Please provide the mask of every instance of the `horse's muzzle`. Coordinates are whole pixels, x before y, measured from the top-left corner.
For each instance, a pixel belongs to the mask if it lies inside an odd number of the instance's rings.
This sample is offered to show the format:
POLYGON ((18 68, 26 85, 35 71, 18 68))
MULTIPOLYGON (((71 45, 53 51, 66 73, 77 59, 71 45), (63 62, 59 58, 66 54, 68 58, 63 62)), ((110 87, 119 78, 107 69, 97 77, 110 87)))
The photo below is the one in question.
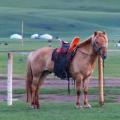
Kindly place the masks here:
POLYGON ((100 56, 101 54, 102 59, 106 59, 107 57, 107 48, 103 47, 100 51, 100 56))
POLYGON ((107 54, 103 54, 105 55, 101 55, 102 59, 106 59, 107 58, 107 54))

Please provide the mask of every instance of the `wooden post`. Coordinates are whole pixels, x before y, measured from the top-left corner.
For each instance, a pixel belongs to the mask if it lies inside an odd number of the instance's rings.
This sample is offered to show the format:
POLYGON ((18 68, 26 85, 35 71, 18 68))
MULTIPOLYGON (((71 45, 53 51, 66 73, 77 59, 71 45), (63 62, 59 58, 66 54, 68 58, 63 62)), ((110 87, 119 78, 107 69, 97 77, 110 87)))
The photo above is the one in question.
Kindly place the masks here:
POLYGON ((7 87, 7 103, 8 105, 12 105, 12 72, 13 58, 13 54, 12 53, 8 53, 8 74, 7 87))
POLYGON ((98 66, 99 76, 98 74, 99 81, 98 79, 99 83, 98 81, 99 85, 99 104, 102 106, 104 103, 104 88, 103 75, 103 61, 100 55, 98 57, 98 66))

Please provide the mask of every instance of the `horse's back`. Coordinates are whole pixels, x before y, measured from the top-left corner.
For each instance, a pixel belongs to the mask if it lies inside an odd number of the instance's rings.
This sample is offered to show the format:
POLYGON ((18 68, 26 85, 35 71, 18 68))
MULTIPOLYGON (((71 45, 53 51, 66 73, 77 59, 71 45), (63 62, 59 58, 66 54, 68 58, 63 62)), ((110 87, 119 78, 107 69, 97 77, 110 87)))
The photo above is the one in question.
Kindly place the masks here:
POLYGON ((41 69, 41 71, 52 69, 51 67, 52 65, 51 57, 52 57, 53 48, 49 47, 42 47, 44 48, 40 48, 32 52, 28 55, 28 63, 30 63, 32 67, 32 68, 38 70, 36 69, 41 69))
POLYGON ((40 48, 34 51, 30 52, 30 54, 28 56, 28 60, 32 61, 32 60, 46 57, 50 55, 51 53, 52 55, 53 48, 47 47, 42 47, 44 48, 40 48))

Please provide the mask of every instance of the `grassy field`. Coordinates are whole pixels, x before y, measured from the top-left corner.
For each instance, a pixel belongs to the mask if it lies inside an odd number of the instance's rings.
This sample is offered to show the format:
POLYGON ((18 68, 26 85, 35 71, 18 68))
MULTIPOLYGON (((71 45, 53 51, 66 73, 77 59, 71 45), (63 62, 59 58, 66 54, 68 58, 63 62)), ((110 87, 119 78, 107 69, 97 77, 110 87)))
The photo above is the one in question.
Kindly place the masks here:
MULTIPOLYGON (((117 98, 116 95, 120 95, 119 89, 120 89, 119 85, 118 87, 105 87, 105 105, 101 107, 99 106, 98 101, 98 97, 93 99, 90 99, 90 104, 91 102, 92 108, 90 109, 76 109, 75 106, 75 101, 72 102, 68 101, 67 102, 62 100, 48 100, 51 98, 45 97, 41 97, 41 109, 35 110, 30 107, 22 98, 22 100, 14 101, 12 106, 7 106, 6 102, 0 102, 0 120, 24 120, 34 120, 32 119, 39 120, 74 120, 72 119, 78 120, 82 119, 83 120, 92 120, 102 120, 100 119, 107 120, 119 120, 120 118, 120 112, 119 107, 120 109, 120 104, 116 102, 117 98)), ((67 96, 68 95, 67 90, 66 88, 55 88, 52 86, 50 87, 41 89, 40 94, 51 94, 60 96, 63 95, 67 96)), ((13 91, 13 95, 17 95, 18 98, 20 98, 18 96, 23 96, 25 92, 25 89, 21 88, 14 88, 13 91)), ((93 95, 98 96, 98 89, 97 87, 93 87, 89 89, 89 95, 93 95)), ((75 94, 75 88, 71 88, 71 92, 70 96, 74 96, 75 94)), ((0 95, 5 94, 6 94, 6 91, 0 91, 0 95)))
POLYGON ((102 120, 100 119, 107 120, 119 120, 120 118, 120 110, 119 112, 120 105, 115 103, 109 103, 102 107, 97 107, 99 106, 94 103, 93 103, 94 105, 92 109, 76 109, 73 103, 63 102, 65 103, 59 102, 42 102, 42 105, 40 110, 34 110, 27 105, 23 102, 19 101, 15 102, 13 106, 9 107, 7 107, 5 103, 0 104, 0 119, 3 120, 11 120, 9 119, 16 120, 34 120, 32 119, 39 120, 74 120, 72 119, 78 120, 82 119, 83 120, 88 120, 89 117, 89 120, 96 120, 97 117, 97 120, 102 120))
MULTIPOLYGON (((0 43, 1 43, 0 46, 1 50, 0 51, 4 51, 2 52, 0 52, 0 73, 2 74, 6 74, 7 72, 7 52, 3 52, 5 51, 9 51, 24 50, 29 51, 30 49, 30 51, 41 47, 48 46, 48 41, 44 41, 34 40, 26 39, 24 40, 24 44, 21 49, 21 41, 15 41, 17 40, 12 41, 8 39, 0 39, 1 40, 0 43), (3 44, 8 43, 8 45, 5 45, 3 44)), ((120 77, 119 70, 120 72, 120 66, 119 62, 120 58, 120 52, 118 51, 109 51, 112 50, 120 50, 115 47, 115 44, 117 43, 113 42, 109 42, 108 55, 107 59, 105 61, 105 77, 120 77)), ((26 59, 28 54, 20 53, 16 52, 18 53, 14 53, 14 57, 13 72, 15 74, 24 74, 25 76, 26 68, 26 59)), ((53 41, 52 43, 52 47, 57 48, 55 47, 59 47, 59 41, 53 41)), ((97 74, 97 67, 96 69, 93 76, 97 76, 98 72, 97 74)))
MULTIPOLYGON (((44 99, 41 98, 41 108, 37 110, 32 109, 24 100, 22 101, 23 100, 14 101, 12 106, 7 106, 6 102, 1 102, 0 105, 0 120, 11 120, 9 119, 16 120, 34 120, 32 119, 39 120, 74 120, 72 119, 81 120, 79 119, 86 120, 95 120, 102 120, 100 119, 107 120, 119 120, 120 118, 120 114, 119 107, 120 109, 120 104, 115 102, 115 98, 116 99, 114 95, 120 95, 119 89, 120 89, 119 87, 106 87, 105 90, 105 95, 106 93, 105 100, 105 105, 101 107, 99 106, 98 101, 97 99, 91 100, 90 101, 92 108, 90 109, 76 109, 75 106, 75 102, 68 102, 70 101, 65 102, 52 100, 44 99), (108 95, 113 95, 110 97, 106 96, 108 95)), ((43 88, 41 92, 41 94, 55 94, 60 96, 63 95, 67 95, 67 93, 66 88, 59 88, 61 89, 53 88, 43 88)), ((98 95, 98 88, 94 87, 89 89, 89 95, 98 95)), ((23 95, 25 91, 22 89, 14 89, 13 93, 18 95, 19 96, 20 94, 23 95)), ((75 90, 73 89, 71 89, 71 95, 75 95, 75 90)))
POLYGON ((100 0, 102 1, 96 0, 73 0, 75 1, 69 0, 51 0, 47 1, 39 0, 30 0, 32 1, 27 0, 23 1, 19 0, 8 1, 10 0, 1 0, 0 3, 0 29, 1 29, 0 33, 0 37, 10 38, 9 37, 10 35, 14 33, 21 33, 21 22, 23 19, 24 23, 24 37, 30 37, 31 34, 36 33, 42 34, 45 33, 49 33, 53 35, 54 37, 67 38, 67 39, 71 38, 76 35, 80 35, 82 39, 83 37, 84 39, 87 35, 88 36, 97 30, 103 30, 107 32, 108 33, 111 40, 119 40, 120 34, 120 24, 119 20, 120 12, 120 6, 119 8, 120 1, 116 0, 100 0))
MULTIPOLYGON (((7 74, 7 53, 4 51, 29 50, 33 50, 44 46, 48 46, 48 41, 30 40, 30 35, 36 33, 41 34, 48 33, 54 36, 54 40, 58 37, 65 40, 70 41, 75 35, 79 35, 83 39, 91 35, 94 31, 99 30, 107 32, 110 41, 109 44, 109 50, 115 50, 115 42, 119 41, 120 35, 120 0, 23 0, 0 0, 0 62, 0 74, 7 74), (21 46, 21 41, 15 40, 9 40, 10 34, 17 33, 21 34, 21 23, 23 19, 24 25, 24 46, 21 46)), ((106 102, 103 107, 99 107, 96 100, 91 101, 93 108, 91 109, 77 109, 74 107, 74 103, 68 102, 59 102, 41 101, 41 109, 37 110, 34 110, 28 106, 25 102, 19 100, 14 102, 13 105, 8 107, 5 102, 0 102, 0 120, 31 120, 35 119, 44 120, 89 120, 120 120, 120 104, 114 102, 115 95, 111 97, 113 98, 106 97, 106 102)), ((108 57, 105 61, 105 77, 120 77, 120 51, 108 51, 108 57)), ((27 55, 23 53, 22 54, 14 53, 14 58, 13 71, 14 75, 24 76, 26 71, 26 59, 27 55)), ((42 89, 41 94, 52 94, 56 93, 60 95, 66 93, 65 89, 42 89)), ((120 95, 119 91, 119 87, 105 87, 105 93, 112 95, 116 94, 120 95)), ((13 92, 15 94, 24 94, 26 90, 22 89, 14 89, 13 92)), ((98 89, 92 88, 89 93, 95 96, 98 89)), ((55 41, 51 44, 54 48, 59 46, 58 41, 55 41)), ((97 77, 97 67, 93 76, 97 77)), ((0 94, 6 94, 5 91, 0 91, 0 94)), ((72 90, 72 95, 74 94, 74 90, 72 90)))
MULTIPOLYGON (((19 50, 31 50, 44 46, 48 46, 48 42, 41 42, 38 40, 32 41, 29 39, 31 35, 31 34, 36 33, 42 34, 47 33, 51 34, 55 37, 53 38, 56 39, 56 37, 69 41, 73 40, 72 39, 75 35, 79 35, 80 36, 82 40, 87 37, 91 35, 94 31, 99 30, 106 31, 108 35, 110 41, 115 41, 116 43, 119 39, 120 35, 120 24, 119 20, 120 12, 120 6, 119 8, 120 1, 116 0, 100 0, 102 1, 96 0, 73 0, 75 1, 69 0, 51 0, 47 1, 39 0, 30 0, 32 1, 27 0, 23 1, 19 0, 11 0, 13 1, 5 0, 1 0, 0 3, 0 51, 19 50), (21 23, 22 19, 24 22, 24 44, 23 48, 21 45, 21 41, 9 40, 10 35, 14 33, 21 33, 21 23), (9 45, 4 45, 7 43, 9 45)), ((119 62, 120 56, 119 52, 109 52, 108 54, 108 58, 105 62, 105 76, 108 77, 120 77, 119 72, 119 62)), ((26 55, 16 53, 14 56, 14 74, 24 74, 26 70, 22 68, 26 65, 26 55)), ((6 74, 6 72, 7 54, 6 54, 2 52, 0 54, 0 61, 1 59, 0 68, 0 73, 2 74, 6 74)), ((116 44, 112 42, 110 42, 109 47, 109 49, 115 49, 114 45, 116 44)), ((59 47, 58 42, 53 42, 53 47, 59 47)), ((97 74, 95 71, 95 75, 97 74)))

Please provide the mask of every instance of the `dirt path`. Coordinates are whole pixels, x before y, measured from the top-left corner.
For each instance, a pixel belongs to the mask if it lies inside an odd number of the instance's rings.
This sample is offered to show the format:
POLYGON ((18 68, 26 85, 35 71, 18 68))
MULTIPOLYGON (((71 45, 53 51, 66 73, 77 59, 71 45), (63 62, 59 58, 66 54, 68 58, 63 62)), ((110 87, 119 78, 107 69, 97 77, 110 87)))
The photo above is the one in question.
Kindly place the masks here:
MULTIPOLYGON (((71 96, 67 95, 69 96, 65 95, 51 94, 42 94, 40 98, 43 100, 50 101, 61 101, 74 102, 75 100, 75 96, 69 95, 71 96)), ((52 88, 66 88, 66 92, 67 90, 67 82, 66 80, 54 79, 47 79, 44 83, 42 87, 45 88, 51 87, 52 88)), ((25 80, 21 79, 19 79, 15 78, 13 81, 13 89, 24 88, 25 88, 25 80)), ((120 79, 116 78, 112 79, 108 78, 110 79, 105 79, 105 86, 120 86, 120 79)), ((7 89, 7 83, 5 79, 0 79, 0 91, 6 91, 7 89)), ((18 99, 25 100, 25 94, 18 94, 20 95, 14 94, 13 97, 18 99)), ((90 83, 89 87, 97 87, 98 85, 98 81, 96 80, 91 80, 90 83)), ((7 92, 5 92, 5 94, 0 95, 0 100, 6 100, 7 96, 7 92)), ((96 99, 98 99, 98 95, 89 95, 89 99, 91 100, 96 99)), ((120 102, 120 96, 118 95, 114 95, 115 99, 116 102, 120 102)), ((107 95, 108 97, 112 97, 113 96, 107 95)), ((72 83, 71 86, 73 86, 72 83)), ((73 82, 72 80, 71 82, 73 82)), ((81 98, 82 100, 82 97, 81 98)))
MULTIPOLYGON (((59 88, 68 86, 67 85, 67 80, 53 79, 48 79, 44 81, 43 87, 54 87, 59 88)), ((105 79, 104 81, 104 85, 107 86, 120 86, 120 79, 116 78, 113 79, 109 78, 110 79, 105 79)), ((25 80, 23 79, 14 79, 13 82, 13 88, 25 88, 25 80)), ((0 78, 0 89, 5 90, 6 90, 7 86, 7 80, 3 79, 1 80, 0 78)), ((98 80, 91 80, 89 84, 89 87, 97 87, 98 85, 98 80)), ((73 83, 72 79, 71 81, 71 85, 73 83)))

